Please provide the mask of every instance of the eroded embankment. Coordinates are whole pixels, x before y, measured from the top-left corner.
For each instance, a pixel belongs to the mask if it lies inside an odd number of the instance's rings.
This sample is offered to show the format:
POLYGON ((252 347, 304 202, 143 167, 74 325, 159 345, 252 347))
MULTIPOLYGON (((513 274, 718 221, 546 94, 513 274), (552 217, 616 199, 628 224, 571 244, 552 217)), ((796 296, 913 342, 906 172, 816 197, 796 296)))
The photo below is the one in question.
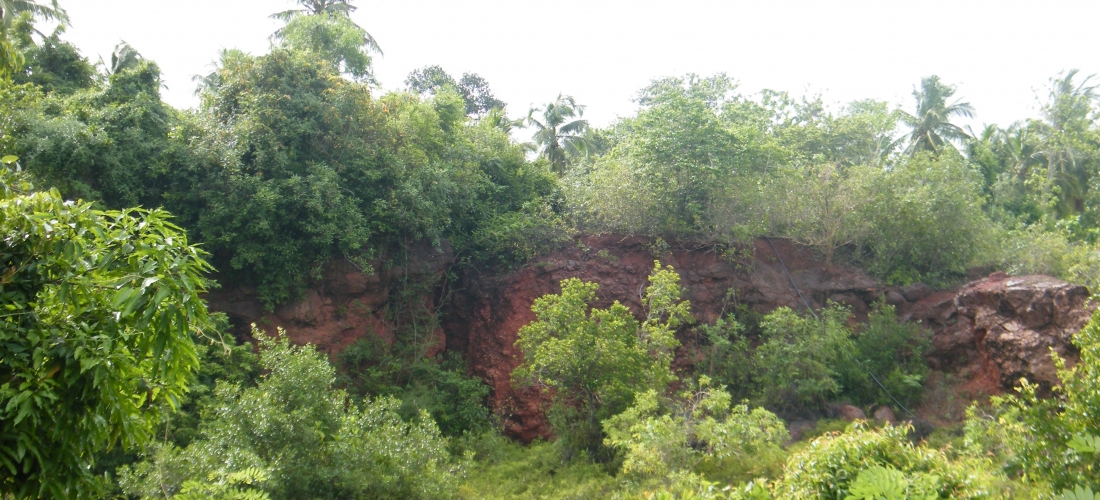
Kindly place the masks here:
MULTIPOLYGON (((957 374, 963 381, 991 394, 1013 385, 1022 376, 1049 388, 1056 380, 1050 349, 1071 359, 1075 356, 1068 339, 1088 321, 1087 289, 1044 276, 1011 277, 998 273, 955 290, 935 291, 921 284, 902 287, 884 286, 856 268, 825 264, 808 249, 783 240, 755 240, 753 247, 731 254, 713 246, 657 245, 647 238, 606 236, 582 238, 582 244, 540 258, 519 269, 506 272, 468 268, 453 283, 443 278, 453 259, 449 251, 425 248, 410 253, 409 264, 366 275, 344 262, 332 263, 303 299, 267 313, 248 288, 227 286, 208 295, 211 309, 227 312, 238 329, 253 322, 270 331, 283 326, 295 342, 312 343, 332 354, 368 334, 393 340, 395 297, 404 289, 401 304, 409 304, 408 283, 421 283, 414 301, 425 311, 439 310, 440 324, 428 335, 433 344, 430 355, 449 349, 465 353, 470 371, 491 386, 489 405, 503 418, 506 433, 527 442, 550 431, 543 413, 544 398, 535 390, 513 388, 510 373, 522 360, 514 345, 519 328, 534 319, 530 304, 541 295, 560 292, 559 281, 574 277, 600 284, 598 308, 618 300, 640 314, 640 297, 655 259, 673 266, 680 275, 697 322, 713 323, 734 301, 764 313, 783 306, 806 309, 794 286, 814 309, 830 300, 848 305, 859 320, 880 297, 895 307, 902 318, 927 325, 933 331, 932 348, 925 356, 933 368, 957 374)), ((690 349, 681 349, 675 366, 686 367, 690 349)), ((686 329, 680 339, 690 346, 693 338, 686 329)))

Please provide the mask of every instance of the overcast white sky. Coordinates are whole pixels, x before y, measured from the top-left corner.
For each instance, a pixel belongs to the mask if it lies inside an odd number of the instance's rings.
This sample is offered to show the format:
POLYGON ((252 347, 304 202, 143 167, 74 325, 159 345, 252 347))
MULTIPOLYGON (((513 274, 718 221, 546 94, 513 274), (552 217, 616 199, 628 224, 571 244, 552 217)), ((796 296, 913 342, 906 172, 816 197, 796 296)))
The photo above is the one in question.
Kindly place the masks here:
MULTIPOLYGON (((1043 93, 1048 78, 1065 69, 1080 68, 1083 74, 1100 73, 1100 1, 925 0, 921 1, 757 1, 465 0, 358 0, 353 19, 377 38, 386 55, 375 59, 375 74, 385 90, 400 88, 410 70, 437 63, 455 76, 473 71, 488 79, 496 95, 510 105, 510 115, 522 115, 530 105, 547 102, 563 91, 588 106, 586 116, 599 127, 634 112, 633 95, 653 78, 696 72, 705 75, 723 71, 741 82, 741 90, 752 93, 764 88, 789 91, 797 95, 822 92, 827 103, 841 103, 872 97, 911 108, 911 92, 922 76, 934 74, 958 86, 959 94, 979 112, 974 124, 1004 124, 1036 114, 1036 92, 1043 93)), ((60 0, 74 23, 66 36, 92 60, 109 59, 114 44, 123 39, 161 66, 167 86, 164 99, 180 109, 197 105, 190 76, 206 72, 220 48, 238 48, 257 54, 268 50, 268 36, 279 24, 266 16, 293 6, 293 0, 60 0)))

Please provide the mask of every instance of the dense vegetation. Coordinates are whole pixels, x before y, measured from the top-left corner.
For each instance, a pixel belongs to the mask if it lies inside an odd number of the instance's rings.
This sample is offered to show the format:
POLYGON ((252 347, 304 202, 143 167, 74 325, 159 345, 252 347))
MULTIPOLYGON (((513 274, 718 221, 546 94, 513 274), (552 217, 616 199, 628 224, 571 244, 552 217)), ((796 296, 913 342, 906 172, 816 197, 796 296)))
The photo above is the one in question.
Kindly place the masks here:
POLYGON ((601 129, 588 125, 582 104, 564 94, 514 120, 483 77, 428 66, 409 75, 405 92, 377 93, 371 64, 380 44, 351 18, 349 0, 301 0, 302 8, 274 15, 285 22, 265 54, 222 51, 215 71, 197 78, 200 107, 177 110, 161 101, 160 70, 133 47, 121 43, 109 61, 93 65, 63 38, 67 16, 57 3, 0 0, 0 153, 2 157, 0 320, 0 494, 5 498, 755 498, 1091 498, 1100 487, 1100 315, 1074 339, 1082 360, 1061 373, 1061 391, 1044 400, 1025 382, 1018 394, 974 404, 957 436, 944 432, 921 441, 910 427, 859 423, 843 428, 823 420, 807 440, 790 444, 784 419, 821 417, 833 402, 896 406, 918 403, 930 370, 921 357, 930 339, 918 325, 898 323, 893 307, 879 301, 862 325, 840 304, 801 313, 783 307, 765 315, 737 306, 713 324, 695 324, 674 268, 655 262, 639 318, 620 303, 593 309, 599 286, 573 278, 531 305, 537 319, 520 330, 517 347, 525 354, 512 382, 546 391, 554 441, 520 445, 504 438, 485 403, 489 388, 469 374, 458 352, 430 358, 424 337, 439 321, 416 295, 437 285, 406 280, 394 293, 394 342, 368 337, 332 358, 253 328, 250 338, 234 339, 223 315, 209 314, 201 298, 213 279, 254 286, 269 309, 299 297, 333 260, 346 260, 366 273, 407 264, 409 249, 421 244, 455 253, 455 268, 506 269, 573 242, 578 234, 614 233, 712 245, 736 261, 758 236, 784 237, 816 249, 826 262, 860 266, 889 284, 955 285, 975 269, 1046 273, 1091 286, 1100 285, 1100 117, 1093 78, 1069 70, 1051 79, 1039 117, 972 133, 951 122, 975 111, 934 75, 918 83, 912 114, 869 99, 830 110, 820 97, 797 99, 781 92, 742 93, 727 75, 660 79, 638 92, 638 113, 601 129), (675 352, 688 333, 698 340, 693 363, 674 369, 675 352), (47 36, 36 29, 50 19, 61 25, 47 36))

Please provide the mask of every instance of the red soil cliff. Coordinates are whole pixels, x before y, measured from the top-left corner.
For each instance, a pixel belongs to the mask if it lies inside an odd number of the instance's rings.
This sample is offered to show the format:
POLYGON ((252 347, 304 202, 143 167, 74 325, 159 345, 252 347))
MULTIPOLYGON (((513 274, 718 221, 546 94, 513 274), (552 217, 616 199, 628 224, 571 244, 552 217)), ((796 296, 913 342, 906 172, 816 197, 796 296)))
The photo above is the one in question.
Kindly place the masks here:
MULTIPOLYGON (((506 433, 523 441, 550 436, 544 413, 544 398, 534 389, 514 388, 510 373, 522 360, 514 345, 518 329, 534 319, 530 304, 541 295, 560 292, 559 281, 574 277, 600 284, 596 307, 606 307, 616 299, 640 314, 640 298, 655 259, 673 266, 680 275, 697 322, 713 323, 731 303, 726 292, 734 290, 733 300, 765 313, 783 305, 800 311, 806 309, 791 280, 811 307, 820 307, 830 300, 850 306, 856 318, 865 317, 871 303, 881 297, 896 307, 900 317, 927 325, 933 332, 933 347, 925 356, 934 368, 955 372, 995 391, 1012 386, 1023 375, 1047 388, 1056 381, 1048 350, 1073 358, 1075 353, 1067 341, 1089 318, 1086 289, 1043 276, 1011 278, 999 273, 956 290, 936 292, 926 286, 892 287, 882 285, 857 269, 837 265, 827 266, 810 250, 783 240, 755 240, 753 247, 728 255, 715 246, 689 246, 676 243, 659 248, 646 238, 606 236, 583 238, 579 246, 552 253, 514 271, 467 269, 455 284, 440 278, 453 260, 448 250, 424 248, 410 254, 409 266, 365 275, 346 263, 327 265, 323 278, 301 300, 266 313, 252 291, 237 286, 215 291, 208 296, 211 309, 228 312, 239 330, 252 321, 270 331, 284 326, 294 342, 316 344, 323 351, 334 354, 362 336, 371 334, 392 340, 393 329, 386 313, 400 284, 415 281, 434 283, 419 300, 431 311, 443 295, 453 297, 442 309, 442 326, 434 332, 434 352, 450 349, 465 353, 471 373, 483 379, 491 388, 489 406, 502 417, 506 433)), ((686 367, 691 361, 680 355, 675 366, 686 367)), ((690 329, 684 329, 680 340, 691 343, 690 329)))

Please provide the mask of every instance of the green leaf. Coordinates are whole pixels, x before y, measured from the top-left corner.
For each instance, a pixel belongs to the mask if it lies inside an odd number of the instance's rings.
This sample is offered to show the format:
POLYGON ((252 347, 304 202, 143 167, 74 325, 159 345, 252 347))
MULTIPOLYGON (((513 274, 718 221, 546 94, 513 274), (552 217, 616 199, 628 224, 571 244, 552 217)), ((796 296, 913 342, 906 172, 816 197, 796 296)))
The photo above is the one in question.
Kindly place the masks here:
POLYGON ((1074 490, 1067 489, 1063 490, 1061 494, 1054 500, 1100 500, 1100 493, 1095 493, 1088 487, 1077 486, 1074 490))
POLYGON ((1093 436, 1086 434, 1075 434, 1067 445, 1079 453, 1100 453, 1100 437, 1093 436))

